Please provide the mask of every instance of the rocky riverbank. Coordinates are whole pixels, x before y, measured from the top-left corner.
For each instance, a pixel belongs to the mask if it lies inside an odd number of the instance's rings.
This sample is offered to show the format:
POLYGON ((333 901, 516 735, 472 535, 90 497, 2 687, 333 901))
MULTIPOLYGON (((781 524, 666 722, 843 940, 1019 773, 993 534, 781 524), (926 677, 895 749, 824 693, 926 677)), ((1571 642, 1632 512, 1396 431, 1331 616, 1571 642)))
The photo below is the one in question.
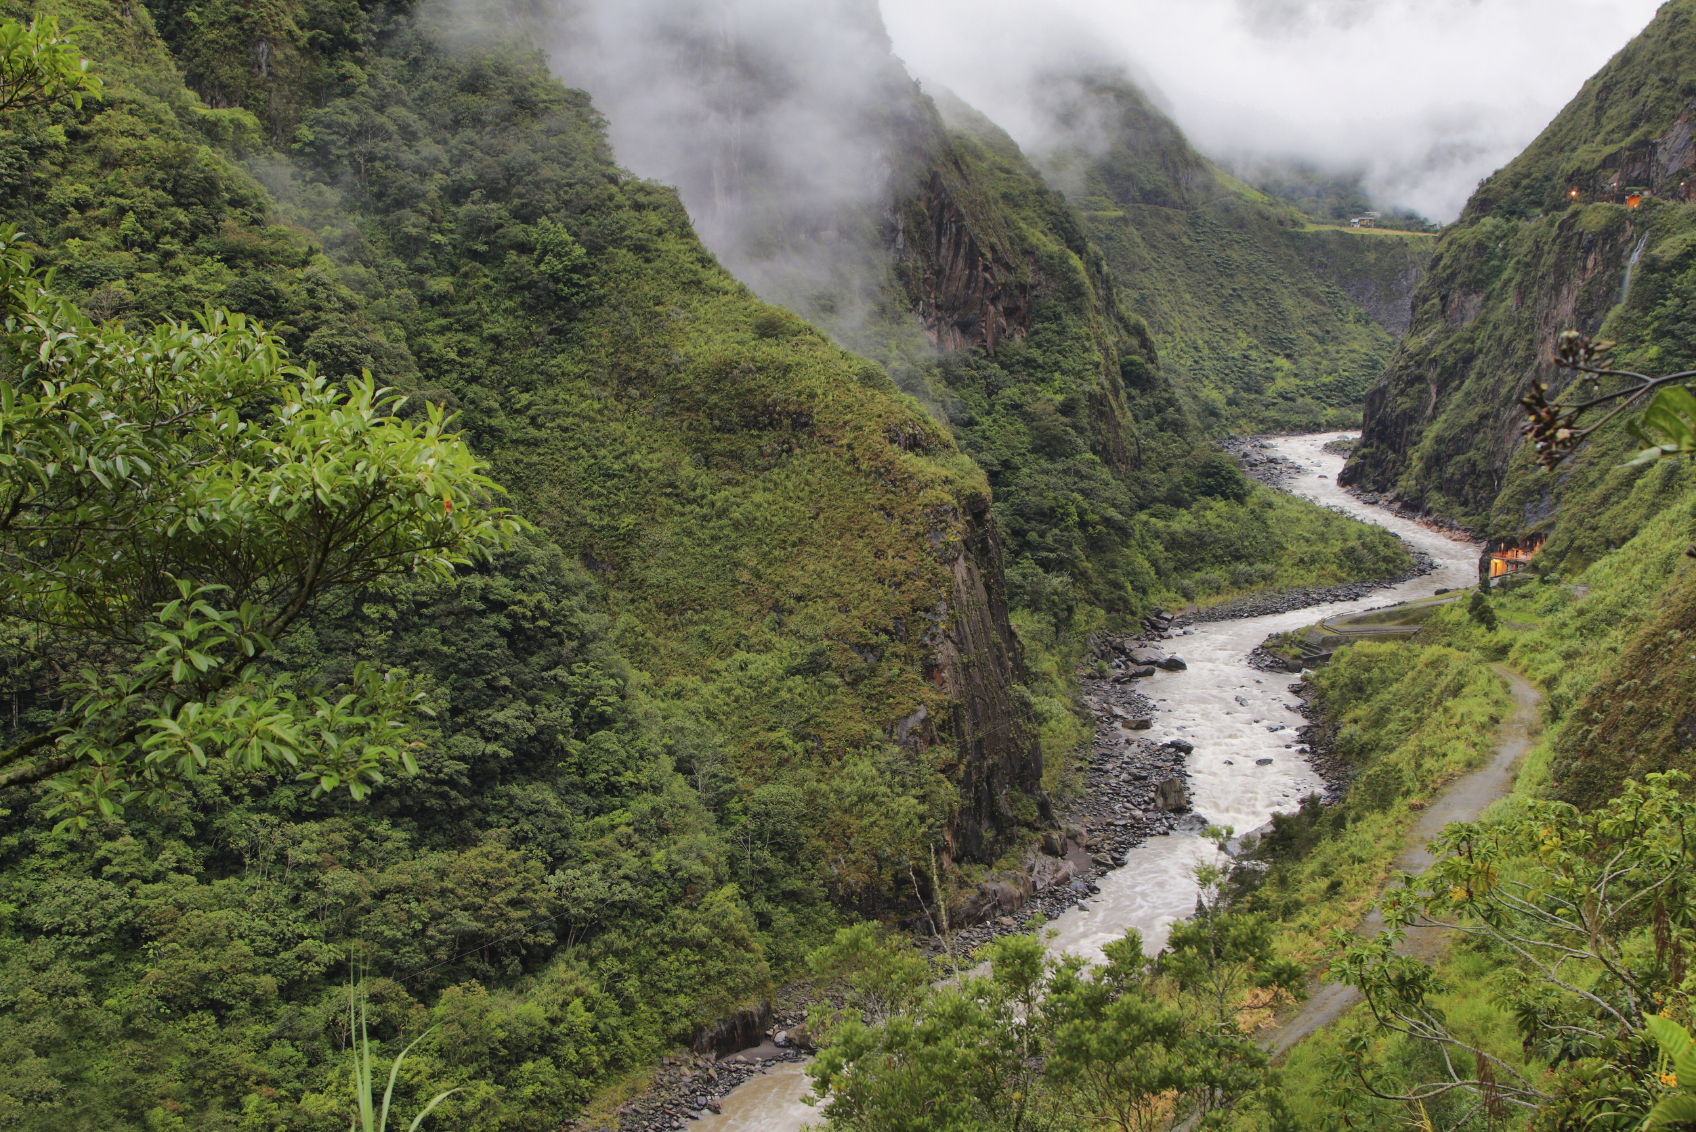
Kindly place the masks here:
POLYGON ((1255 437, 1230 437, 1220 441, 1220 447, 1239 461, 1245 474, 1250 478, 1273 487, 1289 491, 1289 481, 1304 471, 1299 463, 1272 450, 1272 444, 1255 437))
POLYGON ((1437 566, 1429 556, 1410 547, 1414 568, 1388 578, 1347 583, 1326 587, 1308 587, 1296 590, 1250 594, 1199 610, 1189 615, 1191 622, 1214 622, 1288 612, 1319 605, 1362 600, 1376 592, 1434 572, 1437 566))
POLYGON ((1338 800, 1345 794, 1353 778, 1354 766, 1336 754, 1334 743, 1338 728, 1325 719, 1322 703, 1315 698, 1312 686, 1304 680, 1287 685, 1287 690, 1301 701, 1295 710, 1309 722, 1295 731, 1307 749, 1310 765, 1325 783, 1326 789, 1324 800, 1328 803, 1338 800))
POLYGON ((682 1053, 662 1058, 647 1088, 614 1111, 616 1124, 590 1118, 567 1120, 559 1126, 561 1132, 589 1132, 616 1127, 617 1132, 673 1132, 709 1113, 719 1113, 721 1099, 730 1090, 763 1073, 779 1062, 801 1060, 804 1056, 780 1030, 782 1046, 770 1039, 755 1048, 724 1057, 713 1054, 682 1053))
MULTIPOLYGON (((1089 645, 1098 665, 1078 669, 1081 700, 1097 722, 1082 770, 1081 792, 1059 807, 1061 830, 1046 832, 1018 871, 992 875, 953 909, 949 945, 960 955, 1002 934, 1026 930, 1033 916, 1052 918, 1095 895, 1098 876, 1123 863, 1125 853, 1150 837, 1205 826, 1205 817, 1191 813, 1185 759, 1193 747, 1181 738, 1158 744, 1140 735, 1152 727, 1157 706, 1147 693, 1158 686, 1159 672, 1184 670, 1183 658, 1156 643, 1181 639, 1188 631, 1186 618, 1157 612, 1144 620, 1144 637, 1093 635, 1089 645)), ((927 917, 918 917, 905 924, 922 933, 930 929, 927 917)), ((933 955, 946 950, 941 940, 927 944, 933 955)))

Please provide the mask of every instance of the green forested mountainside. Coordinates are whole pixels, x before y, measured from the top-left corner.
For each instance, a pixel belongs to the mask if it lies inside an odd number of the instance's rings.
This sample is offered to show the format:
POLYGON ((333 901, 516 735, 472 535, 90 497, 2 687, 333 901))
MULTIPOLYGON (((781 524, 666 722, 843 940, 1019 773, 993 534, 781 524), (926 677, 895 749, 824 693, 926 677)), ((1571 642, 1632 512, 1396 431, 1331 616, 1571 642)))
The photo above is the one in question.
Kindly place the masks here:
POLYGON ((1692 223, 1686 184, 1693 171, 1689 118, 1696 79, 1691 63, 1696 7, 1679 1, 1664 5, 1645 31, 1599 71, 1524 153, 1480 185, 1458 221, 1442 234, 1430 271, 1415 296, 1413 329, 1369 399, 1365 434, 1345 474, 1354 482, 1385 491, 1504 539, 1546 532, 1545 560, 1573 569, 1624 543, 1645 519, 1689 488, 1688 473, 1676 468, 1616 469, 1631 444, 1620 427, 1605 431, 1553 476, 1541 471, 1518 443, 1519 401, 1534 379, 1549 382, 1554 394, 1567 390, 1571 377, 1551 364, 1555 335, 1568 328, 1618 341, 1614 362, 1657 373, 1686 367, 1692 355, 1688 310, 1693 292, 1692 223), (1631 189, 1646 194, 1635 209, 1627 205, 1631 189))
MULTIPOLYGON (((437 1115, 463 1127, 549 1126, 607 1077, 765 990, 844 907, 884 900, 906 860, 995 855, 1017 822, 1037 820, 1035 730, 1015 684, 1022 669, 1005 621, 983 477, 924 414, 808 326, 753 299, 696 242, 673 194, 614 167, 587 99, 552 82, 535 59, 500 42, 441 44, 439 28, 399 10, 352 11, 360 41, 300 111, 288 164, 262 153, 263 131, 242 107, 209 113, 181 84, 142 7, 61 6, 108 80, 106 100, 5 119, 6 218, 25 225, 66 289, 99 317, 144 322, 218 302, 287 324, 290 345, 330 373, 369 367, 383 380, 462 411, 472 439, 541 530, 526 548, 452 586, 418 584, 347 597, 282 644, 278 659, 305 680, 337 680, 356 659, 411 666, 429 684, 438 715, 420 778, 352 810, 262 778, 207 781, 181 809, 57 835, 26 797, 4 817, 4 1114, 22 1128, 313 1127, 344 1112, 339 1002, 352 964, 373 982, 383 1040, 442 1021, 402 1088, 427 1095, 454 1079, 481 1082, 437 1115), (998 719, 953 714, 967 680, 998 719), (954 634, 972 645, 973 672, 959 677, 954 634), (917 715, 896 747, 881 728, 917 715)), ((14 737, 58 710, 49 672, 9 662, 14 737)))
POLYGON ((1058 137, 1091 123, 1108 122, 1104 152, 1094 139, 1041 156, 1044 172, 1080 211, 1090 238, 1102 248, 1127 306, 1146 319, 1171 378, 1208 431, 1294 431, 1353 425, 1363 393, 1388 361, 1401 325, 1401 309, 1424 265, 1427 237, 1309 229, 1306 217, 1225 174, 1193 150, 1178 128, 1125 79, 1094 79, 1081 82, 1058 123, 1058 137))
POLYGON ((1259 160, 1233 165, 1232 171, 1236 177, 1270 197, 1287 202, 1317 224, 1343 225, 1370 212, 1380 212, 1373 227, 1397 231, 1436 232, 1439 226, 1408 210, 1395 208, 1382 209, 1374 203, 1364 184, 1362 173, 1342 174, 1328 173, 1300 162, 1259 160))
POLYGON ((122 158, 125 174, 162 178, 154 198, 99 170, 101 152, 103 119, 137 105, 168 112, 141 90, 119 90, 64 149, 66 167, 17 218, 41 230, 45 254, 81 298, 150 278, 204 280, 161 314, 207 297, 292 326, 303 357, 340 372, 363 364, 421 398, 461 409, 470 435, 525 512, 558 544, 588 561, 623 619, 633 659, 665 686, 751 679, 738 656, 795 654, 814 675, 852 675, 810 690, 804 716, 772 731, 757 718, 737 718, 742 771, 784 762, 780 732, 799 731, 803 744, 865 744, 866 699, 887 699, 890 719, 942 704, 923 675, 924 627, 971 515, 985 506, 982 478, 925 416, 878 389, 867 368, 797 320, 765 307, 711 262, 669 191, 625 178, 612 163, 587 100, 556 85, 536 61, 498 42, 450 54, 426 23, 378 8, 361 68, 294 132, 297 166, 254 165, 273 182, 283 223, 268 228, 265 193, 213 149, 201 145, 196 158, 211 171, 206 205, 182 198, 184 177, 145 146, 173 134, 169 118, 122 158), (259 252, 244 263, 239 250, 260 237, 293 241, 291 258, 259 252), (305 330, 315 303, 343 317, 337 331, 305 330), (827 558, 864 554, 851 570, 826 567, 827 558), (226 215, 235 199, 246 199, 257 215, 226 215), (106 265, 79 277, 80 256, 106 265))
POLYGON ((1203 444, 1204 431, 1165 371, 1165 359, 1076 211, 1048 184, 1006 132, 944 89, 917 101, 916 159, 899 200, 882 316, 855 307, 851 318, 834 317, 848 307, 834 290, 796 297, 798 308, 885 365, 899 385, 933 406, 993 486, 996 518, 1007 539, 1009 593, 1029 632, 1072 615, 1124 617, 1149 603, 1258 588, 1273 581, 1290 586, 1396 573, 1407 567, 1404 551, 1381 534, 1284 494, 1251 487, 1227 460, 1203 444))
MULTIPOLYGON (((418 776, 353 807, 259 775, 208 775, 177 809, 54 834, 39 799, 8 797, 0 836, 0 1120, 37 1129, 318 1128, 346 1115, 346 981, 365 977, 381 1043, 442 1025, 407 1065, 403 1106, 464 1081, 436 1119, 463 1128, 549 1128, 613 1076, 771 988, 846 910, 889 911, 899 886, 928 888, 976 875, 1044 819, 1038 732, 1051 750, 1078 735, 1057 664, 1107 608, 1128 616, 1199 574, 1230 586, 1326 580, 1385 574, 1406 564, 1400 548, 1328 513, 1253 491, 1223 456, 1207 454, 1063 203, 996 141, 953 138, 963 173, 933 203, 964 201, 983 245, 1046 273, 1018 348, 931 361, 910 387, 939 404, 989 475, 877 367, 749 294, 696 241, 674 193, 618 169, 587 97, 558 85, 524 44, 471 33, 444 11, 286 3, 142 5, 72 0, 43 7, 71 26, 108 83, 105 100, 0 118, 0 219, 21 224, 65 291, 97 318, 142 325, 218 303, 276 323, 298 357, 337 375, 364 369, 422 401, 452 408, 537 531, 491 567, 339 597, 278 646, 277 666, 333 688, 355 661, 410 667, 435 707, 418 776), (1044 677, 1027 679, 1003 590, 1043 651, 1044 677), (990 479, 1016 553, 1004 583, 990 479)), ((29 735, 62 707, 51 668, 7 647, 7 739, 29 735)))

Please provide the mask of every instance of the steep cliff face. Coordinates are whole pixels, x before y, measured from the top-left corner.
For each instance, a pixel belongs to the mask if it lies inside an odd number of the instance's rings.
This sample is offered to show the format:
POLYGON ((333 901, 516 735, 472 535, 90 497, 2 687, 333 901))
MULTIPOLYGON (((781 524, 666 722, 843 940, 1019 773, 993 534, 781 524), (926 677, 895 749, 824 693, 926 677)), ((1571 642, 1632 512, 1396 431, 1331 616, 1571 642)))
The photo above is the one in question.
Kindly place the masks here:
POLYGON ((1350 424, 1367 387, 1391 355, 1395 334, 1406 324, 1399 303, 1422 268, 1427 238, 1311 229, 1295 209, 1251 189, 1208 162, 1132 82, 1117 75, 1053 82, 1055 149, 1038 156, 1045 174, 1080 211, 1089 238, 1103 249, 1125 303, 1148 321, 1166 369, 1199 419, 1211 429, 1297 429, 1350 424))
POLYGON ((924 186, 908 198, 922 216, 914 231, 897 230, 892 251, 911 257, 917 266, 912 286, 912 307, 931 344, 942 350, 977 348, 992 354, 1003 341, 1023 339, 1029 329, 1031 285, 1020 282, 1018 269, 997 251, 986 251, 974 234, 972 222, 954 198, 940 171, 933 169, 924 186))
MULTIPOLYGON (((1065 395, 1085 402, 1084 442, 1090 452, 1121 476, 1137 467, 1138 416, 1120 372, 1126 364, 1145 366, 1153 385, 1166 389, 1152 341, 1142 323, 1128 315, 1102 253, 1088 239, 1076 211, 1048 184, 1006 132, 944 89, 922 102, 927 129, 910 140, 917 173, 899 186, 885 240, 900 293, 932 343, 945 351, 973 350, 1000 363, 1018 381, 1053 379, 1032 347, 1063 338, 1070 347, 1064 360, 1065 395)), ((1184 433, 1189 422, 1172 419, 1166 427, 1184 433)))
POLYGON ((1523 154, 1480 186, 1456 223, 1444 231, 1427 275, 1414 294, 1412 325, 1396 357, 1369 395, 1363 436, 1342 481, 1391 492, 1426 509, 1505 539, 1550 532, 1545 558, 1590 560, 1627 539, 1663 492, 1658 481, 1614 466, 1629 442, 1618 427, 1607 430, 1555 477, 1538 470, 1520 444, 1518 402, 1535 379, 1561 392, 1570 380, 1549 358, 1556 334, 1568 328, 1618 341, 1615 361, 1646 367, 1680 367, 1693 356, 1680 309, 1690 286, 1691 199, 1696 198, 1696 158, 1691 143, 1692 94, 1696 92, 1696 6, 1682 0, 1664 5, 1648 28, 1604 67, 1523 154))
MULTIPOLYGON (((1399 354, 1367 396, 1364 435, 1339 482, 1391 492, 1433 513, 1509 538, 1551 516, 1548 506, 1514 515, 1492 515, 1521 447, 1519 400, 1534 379, 1566 383, 1549 358, 1555 335, 1568 328, 1595 335, 1617 302, 1632 252, 1641 247, 1646 226, 1641 217, 1573 210, 1527 224, 1489 225, 1466 238, 1444 238, 1427 283, 1416 295, 1412 326, 1399 354)), ((1532 476, 1532 468, 1521 459, 1517 473, 1532 476)))
POLYGON ((950 597, 938 605, 922 638, 933 649, 932 676, 948 697, 947 715, 940 719, 904 719, 896 724, 893 737, 920 750, 939 743, 941 764, 959 791, 959 808, 946 829, 948 856, 988 861, 1020 823, 1030 825, 1052 817, 1042 790, 1042 753, 1030 724, 1030 705, 1022 687, 1028 679, 1020 645, 1009 620, 1000 538, 985 495, 968 497, 957 542, 938 537, 938 556, 951 575, 950 597))
MULTIPOLYGON (((563 38, 553 64, 567 79, 589 87, 608 110, 619 156, 639 173, 675 184, 706 244, 752 290, 825 328, 839 342, 877 359, 921 395, 936 357, 961 350, 997 354, 1026 341, 1051 282, 1010 234, 1014 226, 985 217, 985 199, 931 104, 892 56, 875 4, 850 0, 807 10, 746 3, 586 5, 577 25, 586 43, 616 41, 619 68, 609 69, 605 55, 563 38)), ((919 563, 890 546, 887 559, 865 564, 872 576, 889 575, 889 564, 907 561, 913 576, 887 579, 889 586, 923 604, 897 610, 880 590, 805 588, 827 609, 862 665, 894 666, 863 703, 867 716, 887 738, 944 772, 958 794, 958 807, 946 822, 949 854, 993 860, 1009 842, 1017 823, 1040 820, 1042 763, 1030 706, 1022 691, 1029 678, 1009 617, 999 538, 986 484, 974 492, 874 504, 898 529, 916 522, 934 552, 919 563)), ((889 440, 909 458, 954 451, 930 426, 893 425, 889 440)), ((864 384, 893 394, 883 368, 862 362, 864 384)), ((838 561, 844 581, 862 581, 862 570, 838 561)), ((1097 378, 1116 373, 1112 363, 1099 363, 1097 378)))
POLYGON ((1316 227, 1310 230, 1284 229, 1285 237, 1317 278, 1337 288, 1375 322, 1399 340, 1411 328, 1414 292, 1428 269, 1436 240, 1419 234, 1400 235, 1385 231, 1356 233, 1316 227))

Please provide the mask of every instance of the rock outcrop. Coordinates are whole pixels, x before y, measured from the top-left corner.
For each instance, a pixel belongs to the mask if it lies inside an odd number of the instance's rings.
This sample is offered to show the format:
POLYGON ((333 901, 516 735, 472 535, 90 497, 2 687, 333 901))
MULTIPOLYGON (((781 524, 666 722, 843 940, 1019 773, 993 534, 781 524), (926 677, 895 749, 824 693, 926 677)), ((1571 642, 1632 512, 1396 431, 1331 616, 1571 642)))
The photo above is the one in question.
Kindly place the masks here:
POLYGON ((1028 274, 1023 282, 1018 269, 997 251, 985 249, 978 241, 971 224, 939 170, 933 169, 913 201, 924 218, 922 227, 905 228, 893 234, 896 252, 913 256, 919 269, 911 286, 914 311, 932 344, 947 351, 975 347, 992 354, 1005 341, 1023 339, 1028 328, 1032 287, 1028 274))
POLYGON ((1041 788, 1042 754, 1030 708, 1015 691, 1028 680, 1020 645, 1009 621, 1000 544, 986 495, 968 498, 966 515, 946 517, 958 523, 959 539, 942 541, 941 556, 951 578, 951 592, 923 636, 932 651, 926 662, 928 678, 949 697, 947 714, 940 717, 907 718, 893 724, 892 739, 922 751, 939 744, 953 749, 940 763, 959 791, 960 809, 946 831, 948 855, 989 861, 1006 845, 1018 825, 1047 824, 1053 816, 1041 788))

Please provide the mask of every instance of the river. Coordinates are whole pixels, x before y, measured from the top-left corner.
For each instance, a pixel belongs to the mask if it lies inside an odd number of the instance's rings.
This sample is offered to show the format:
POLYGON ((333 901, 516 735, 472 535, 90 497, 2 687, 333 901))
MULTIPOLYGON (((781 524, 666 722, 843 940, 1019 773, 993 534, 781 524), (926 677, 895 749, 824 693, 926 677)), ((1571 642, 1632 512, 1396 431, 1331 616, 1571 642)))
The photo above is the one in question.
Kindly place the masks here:
MULTIPOLYGON (((1304 721, 1294 710, 1298 701, 1285 687, 1294 677, 1258 672, 1246 666, 1244 657, 1269 635, 1310 625, 1319 617, 1348 614, 1429 595, 1437 588, 1459 589, 1476 585, 1479 546, 1362 503, 1335 485, 1344 459, 1322 450, 1324 444, 1347 432, 1273 438, 1274 451, 1300 464, 1301 472, 1285 484, 1291 492, 1389 529, 1435 560, 1437 571, 1358 600, 1284 613, 1204 624, 1165 645, 1185 659, 1187 671, 1158 674, 1140 687, 1158 703, 1152 739, 1184 738, 1195 746, 1187 759, 1192 809, 1212 822, 1246 832, 1267 823, 1274 813, 1295 810, 1304 796, 1322 787, 1292 731, 1304 721)), ((1127 851, 1125 864, 1098 880, 1100 895, 1052 920, 1055 949, 1099 959, 1102 946, 1136 927, 1151 954, 1163 946, 1171 923, 1194 912, 1197 894, 1194 866, 1214 851, 1196 832, 1172 832, 1127 851)), ((810 1083, 796 1066, 782 1064, 725 1096, 722 1115, 704 1117, 696 1126, 701 1132, 795 1132, 819 1114, 801 1103, 810 1083)))

